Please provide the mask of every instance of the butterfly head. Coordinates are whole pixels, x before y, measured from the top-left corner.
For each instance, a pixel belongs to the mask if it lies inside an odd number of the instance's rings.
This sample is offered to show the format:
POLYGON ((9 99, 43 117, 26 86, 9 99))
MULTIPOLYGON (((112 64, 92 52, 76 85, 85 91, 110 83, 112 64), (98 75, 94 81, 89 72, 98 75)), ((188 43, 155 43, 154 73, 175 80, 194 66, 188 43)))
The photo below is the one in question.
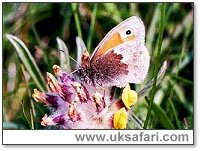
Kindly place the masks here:
POLYGON ((79 67, 76 71, 74 75, 78 77, 77 78, 81 81, 86 84, 93 84, 93 80, 92 82, 91 77, 94 73, 92 72, 90 60, 90 55, 87 50, 84 50, 81 57, 81 63, 79 67))

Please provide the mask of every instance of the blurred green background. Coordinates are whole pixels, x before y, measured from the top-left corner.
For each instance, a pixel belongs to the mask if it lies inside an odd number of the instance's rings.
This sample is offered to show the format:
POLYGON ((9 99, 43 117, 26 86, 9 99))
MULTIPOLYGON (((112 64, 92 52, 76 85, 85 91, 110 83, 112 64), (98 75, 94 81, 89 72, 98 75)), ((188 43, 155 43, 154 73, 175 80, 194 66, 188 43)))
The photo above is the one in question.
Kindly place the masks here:
MULTIPOLYGON (((29 49, 44 78, 47 71, 52 73, 52 66, 59 63, 59 53, 56 38, 60 37, 66 44, 72 57, 76 59, 76 37, 79 35, 85 43, 90 53, 91 53, 106 33, 122 21, 127 18, 134 15, 138 16, 143 20, 146 30, 146 45, 149 50, 151 58, 150 70, 146 81, 152 79, 155 63, 155 56, 157 48, 157 43, 159 32, 160 11, 161 3, 3 3, 3 129, 44 129, 40 124, 40 120, 46 112, 48 114, 48 108, 41 104, 34 101, 31 97, 34 88, 37 88, 37 86, 26 69, 14 47, 8 40, 5 35, 10 34, 15 35, 24 42, 29 49)), ((167 73, 156 90, 156 94, 154 100, 156 106, 153 107, 151 116, 148 128, 155 129, 193 129, 193 102, 194 98, 193 85, 193 55, 194 50, 193 29, 193 3, 166 3, 166 9, 165 26, 163 36, 160 60, 160 66, 166 59, 168 63, 167 73)), ((134 115, 143 123, 147 114, 148 104, 144 97, 141 97, 139 102, 134 109, 134 115)), ((128 128, 137 128, 134 122, 130 120, 128 124, 128 128)), ((145 84, 135 86, 136 90, 144 87, 145 84)))

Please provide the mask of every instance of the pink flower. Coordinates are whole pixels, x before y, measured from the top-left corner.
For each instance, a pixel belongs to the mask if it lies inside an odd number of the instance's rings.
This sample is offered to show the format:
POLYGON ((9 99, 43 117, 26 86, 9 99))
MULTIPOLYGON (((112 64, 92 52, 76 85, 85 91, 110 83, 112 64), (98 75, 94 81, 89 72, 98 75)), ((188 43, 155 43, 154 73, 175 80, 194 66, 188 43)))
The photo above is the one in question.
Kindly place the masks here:
POLYGON ((45 115, 41 120, 41 125, 46 126, 54 126, 56 125, 63 129, 101 129, 126 128, 128 112, 128 108, 133 105, 137 102, 137 97, 135 101, 129 99, 133 97, 133 90, 130 90, 129 86, 126 87, 124 93, 123 91, 123 98, 113 99, 114 98, 112 92, 110 88, 104 89, 97 87, 85 84, 75 79, 67 73, 63 71, 58 65, 53 65, 54 72, 57 76, 57 80, 51 73, 47 73, 47 82, 48 92, 41 92, 36 89, 34 90, 33 97, 37 102, 43 103, 50 107, 51 111, 50 115, 45 114, 45 115), (124 97, 125 99, 122 101, 124 97))

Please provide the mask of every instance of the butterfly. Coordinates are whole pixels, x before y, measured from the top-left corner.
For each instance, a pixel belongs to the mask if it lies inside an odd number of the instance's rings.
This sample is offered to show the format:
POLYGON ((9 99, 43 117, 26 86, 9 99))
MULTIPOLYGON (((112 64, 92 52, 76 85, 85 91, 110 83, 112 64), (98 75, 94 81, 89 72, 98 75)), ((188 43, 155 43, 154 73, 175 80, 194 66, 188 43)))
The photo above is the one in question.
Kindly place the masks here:
POLYGON ((142 82, 145 78, 147 74, 149 66, 150 58, 149 53, 145 45, 145 28, 143 23, 141 19, 137 16, 133 16, 123 21, 111 30, 108 33, 102 40, 95 49, 91 57, 88 52, 85 50, 82 55, 81 60, 81 64, 77 70, 76 75, 83 81, 88 84, 91 84, 95 86, 108 87, 112 86, 123 87, 128 83, 133 83, 138 84, 142 82))

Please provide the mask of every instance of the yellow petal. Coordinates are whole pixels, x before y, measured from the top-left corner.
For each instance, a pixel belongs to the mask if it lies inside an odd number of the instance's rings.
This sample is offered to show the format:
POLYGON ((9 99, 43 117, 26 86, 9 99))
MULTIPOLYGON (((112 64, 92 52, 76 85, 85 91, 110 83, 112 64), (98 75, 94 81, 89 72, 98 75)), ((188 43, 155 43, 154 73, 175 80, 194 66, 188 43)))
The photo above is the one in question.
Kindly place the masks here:
POLYGON ((125 108, 121 108, 121 109, 117 111, 114 115, 113 124, 114 124, 114 128, 119 129, 125 129, 126 127, 127 122, 128 118, 127 112, 126 112, 125 108))
POLYGON ((138 98, 137 93, 138 92, 134 92, 136 91, 130 89, 130 85, 128 83, 127 86, 123 89, 122 96, 122 100, 125 106, 129 109, 130 109, 130 107, 136 103, 138 98))

